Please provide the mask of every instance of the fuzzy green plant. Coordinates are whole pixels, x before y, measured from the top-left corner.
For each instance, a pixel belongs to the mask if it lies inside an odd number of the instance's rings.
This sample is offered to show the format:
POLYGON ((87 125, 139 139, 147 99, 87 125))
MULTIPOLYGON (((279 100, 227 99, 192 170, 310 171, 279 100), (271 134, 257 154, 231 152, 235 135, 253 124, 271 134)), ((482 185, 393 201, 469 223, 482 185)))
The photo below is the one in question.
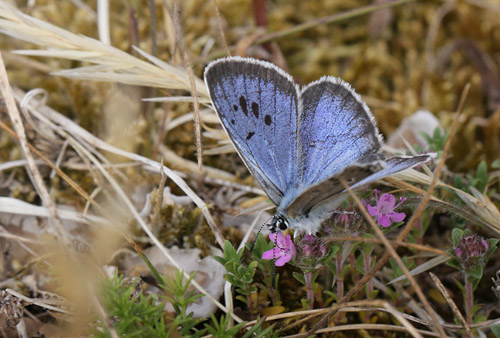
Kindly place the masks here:
POLYGON ((428 133, 421 132, 420 135, 425 139, 429 146, 429 150, 433 151, 437 153, 437 157, 440 158, 445 145, 447 139, 449 135, 446 133, 442 131, 440 127, 436 127, 434 130, 432 135, 426 134, 428 133))
MULTIPOLYGON (((152 295, 145 296, 142 292, 137 292, 137 286, 138 282, 126 283, 123 275, 120 276, 116 273, 114 277, 103 281, 100 294, 102 303, 113 328, 119 336, 136 337, 169 337, 163 317, 164 313, 164 303, 158 303, 158 298, 152 295)), ((95 337, 112 337, 107 326, 103 324, 102 318, 97 324, 94 331, 95 337)))
MULTIPOLYGON (((221 315, 218 322, 217 319, 213 314, 210 314, 214 326, 206 325, 205 326, 208 332, 215 338, 231 338, 236 336, 242 333, 241 331, 245 324, 245 322, 240 323, 230 328, 229 327, 230 316, 221 315)), ((243 334, 239 337, 245 338, 266 337, 277 337, 277 333, 272 331, 274 326, 269 326, 263 330, 262 325, 265 321, 262 317, 256 324, 251 327, 243 334)))
POLYGON ((202 295, 193 290, 188 290, 191 282, 195 274, 191 274, 187 281, 184 282, 184 275, 182 271, 177 271, 175 277, 171 278, 164 278, 161 286, 166 294, 166 300, 170 302, 174 309, 175 315, 172 321, 168 323, 167 327, 170 334, 174 332, 183 336, 195 337, 199 337, 205 333, 206 329, 197 329, 196 326, 204 320, 193 318, 193 313, 188 313, 188 306, 193 303, 199 298, 203 296, 202 295))
POLYGON ((231 243, 226 240, 224 244, 224 252, 222 257, 218 256, 214 256, 214 259, 221 264, 227 269, 228 273, 224 275, 226 280, 236 287, 236 291, 239 295, 235 297, 245 303, 252 312, 255 308, 254 300, 251 294, 256 292, 257 288, 253 283, 256 268, 258 264, 256 261, 252 261, 247 267, 242 263, 244 251, 244 248, 237 251, 231 243))
MULTIPOLYGON (((272 330, 273 326, 263 327, 264 319, 259 320, 252 326, 244 328, 246 321, 231 327, 229 315, 222 315, 217 318, 211 313, 212 324, 208 324, 205 319, 193 318, 193 312, 188 313, 188 306, 196 301, 202 295, 188 289, 195 274, 192 274, 186 281, 182 271, 177 271, 174 277, 169 278, 163 277, 161 287, 165 293, 164 300, 171 304, 174 310, 173 316, 167 316, 164 302, 160 302, 161 297, 152 295, 145 296, 139 286, 139 281, 127 283, 123 275, 119 276, 117 274, 112 278, 104 280, 101 287, 101 300, 112 328, 119 336, 134 337, 169 337, 173 336, 184 337, 199 337, 208 333, 215 337, 273 337, 272 330)), ((93 332, 96 337, 112 337, 109 327, 105 325, 103 320, 98 320, 93 332)))
MULTIPOLYGON (((454 178, 453 185, 457 188, 464 191, 471 191, 471 188, 475 188, 481 193, 485 193, 488 186, 494 179, 493 177, 489 175, 487 165, 483 159, 478 165, 474 174, 467 174, 465 181, 460 175, 455 175, 454 178)), ((491 194, 493 191, 488 192, 491 194)))

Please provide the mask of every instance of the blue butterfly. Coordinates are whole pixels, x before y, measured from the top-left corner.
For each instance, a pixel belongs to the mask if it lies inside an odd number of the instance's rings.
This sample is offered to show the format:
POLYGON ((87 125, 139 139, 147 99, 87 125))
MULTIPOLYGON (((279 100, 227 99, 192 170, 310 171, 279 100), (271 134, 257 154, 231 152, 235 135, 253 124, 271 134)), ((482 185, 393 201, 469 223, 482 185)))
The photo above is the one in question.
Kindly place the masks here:
POLYGON ((347 83, 338 78, 327 76, 300 88, 287 73, 270 63, 250 58, 228 57, 212 61, 205 70, 204 77, 212 102, 226 132, 249 170, 271 200, 278 207, 269 227, 272 232, 293 228, 296 235, 302 233, 315 234, 322 222, 333 214, 335 209, 345 196, 345 190, 339 179, 344 179, 353 189, 428 161, 433 157, 429 154, 386 158, 380 151, 383 143, 372 114, 364 101, 347 83))

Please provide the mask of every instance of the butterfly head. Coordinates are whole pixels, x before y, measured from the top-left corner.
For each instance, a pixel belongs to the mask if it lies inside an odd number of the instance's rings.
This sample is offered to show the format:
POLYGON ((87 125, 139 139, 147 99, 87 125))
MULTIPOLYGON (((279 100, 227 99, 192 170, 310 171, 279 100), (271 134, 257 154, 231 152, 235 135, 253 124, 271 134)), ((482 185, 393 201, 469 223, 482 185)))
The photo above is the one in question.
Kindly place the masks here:
POLYGON ((289 228, 289 222, 286 218, 286 217, 280 214, 276 214, 269 225, 269 230, 273 233, 280 232, 278 231, 283 231, 289 228))

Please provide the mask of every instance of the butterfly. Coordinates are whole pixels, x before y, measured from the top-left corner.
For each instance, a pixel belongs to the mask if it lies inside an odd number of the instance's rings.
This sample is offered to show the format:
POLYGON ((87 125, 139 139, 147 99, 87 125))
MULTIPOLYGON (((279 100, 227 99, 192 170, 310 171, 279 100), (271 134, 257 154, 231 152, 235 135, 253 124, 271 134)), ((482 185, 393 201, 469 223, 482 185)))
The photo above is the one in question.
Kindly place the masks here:
POLYGON ((293 228, 296 235, 303 233, 315 234, 322 222, 332 215, 335 209, 346 196, 346 190, 340 181, 341 177, 353 189, 426 162, 432 158, 431 154, 412 156, 399 156, 388 158, 381 152, 383 141, 373 116, 366 104, 350 85, 339 78, 326 76, 301 88, 296 84, 288 73, 270 63, 250 58, 228 57, 213 61, 205 68, 204 79, 213 105, 223 127, 246 166, 272 202, 277 206, 277 212, 269 226, 271 232, 293 228))

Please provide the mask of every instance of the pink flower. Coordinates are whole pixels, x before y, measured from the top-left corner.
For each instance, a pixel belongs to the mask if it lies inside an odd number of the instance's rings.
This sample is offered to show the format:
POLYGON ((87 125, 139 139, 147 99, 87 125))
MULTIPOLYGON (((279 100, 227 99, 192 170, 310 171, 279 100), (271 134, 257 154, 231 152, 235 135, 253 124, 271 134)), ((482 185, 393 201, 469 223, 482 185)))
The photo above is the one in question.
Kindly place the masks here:
POLYGON ((478 235, 474 234, 469 234, 463 236, 456 247, 454 248, 454 252, 457 258, 458 258, 464 262, 466 262, 477 257, 483 256, 487 251, 489 247, 489 242, 482 237, 478 235))
POLYGON ((269 260, 276 258, 275 266, 282 266, 288 262, 294 257, 296 253, 296 249, 290 235, 285 238, 282 232, 276 233, 270 233, 269 237, 272 242, 277 244, 275 248, 265 251, 262 256, 262 259, 269 260))
POLYGON ((383 227, 388 227, 394 222, 400 222, 404 220, 406 216, 405 213, 400 213, 394 212, 394 209, 401 205, 406 199, 404 197, 400 198, 400 202, 396 206, 396 201, 395 197, 391 194, 386 193, 382 194, 379 199, 379 190, 375 189, 376 206, 367 205, 367 209, 370 215, 377 218, 377 222, 383 227))
POLYGON ((322 258, 327 253, 327 249, 325 245, 324 246, 320 239, 314 236, 310 235, 305 235, 302 239, 299 246, 306 257, 315 256, 313 257, 322 258))

